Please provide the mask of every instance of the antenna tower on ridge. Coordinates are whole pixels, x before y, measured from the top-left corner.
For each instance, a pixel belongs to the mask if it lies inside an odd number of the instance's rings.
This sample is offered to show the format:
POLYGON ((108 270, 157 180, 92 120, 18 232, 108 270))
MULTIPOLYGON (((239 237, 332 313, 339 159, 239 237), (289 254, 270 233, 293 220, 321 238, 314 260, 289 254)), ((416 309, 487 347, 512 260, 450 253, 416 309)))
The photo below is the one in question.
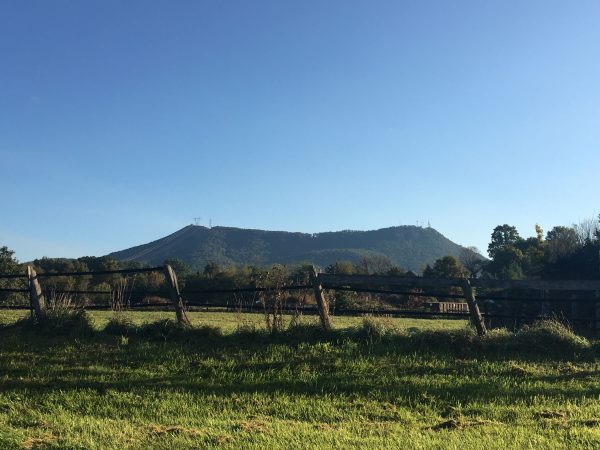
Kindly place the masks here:
POLYGON ((203 219, 200 217, 195 217, 194 219, 193 217, 194 223, 197 227, 198 226, 200 225, 200 221, 203 219))

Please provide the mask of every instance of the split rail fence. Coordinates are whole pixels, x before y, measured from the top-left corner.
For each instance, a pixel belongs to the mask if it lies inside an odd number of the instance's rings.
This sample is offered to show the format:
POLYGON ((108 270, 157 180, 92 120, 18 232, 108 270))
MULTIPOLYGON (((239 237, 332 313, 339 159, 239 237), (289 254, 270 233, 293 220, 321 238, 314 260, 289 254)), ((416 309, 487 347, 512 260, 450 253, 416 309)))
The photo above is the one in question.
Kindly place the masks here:
MULTIPOLYGON (((180 290, 176 274, 170 265, 160 267, 82 272, 39 273, 29 266, 26 274, 0 274, 0 279, 21 279, 27 284, 21 288, 0 288, 0 292, 28 293, 32 318, 39 320, 43 315, 47 303, 42 285, 45 280, 54 277, 76 277, 120 274, 125 275, 154 272, 163 273, 171 306, 179 323, 189 324, 186 312, 187 307, 224 308, 232 305, 199 300, 185 301, 184 297, 209 297, 214 294, 268 293, 297 291, 312 292, 317 306, 303 306, 301 312, 318 313, 324 329, 331 329, 331 305, 328 299, 330 292, 352 292, 376 294, 390 298, 407 297, 434 299, 429 310, 422 309, 388 308, 368 311, 361 309, 336 309, 334 314, 339 315, 373 313, 400 317, 469 319, 482 336, 490 326, 509 326, 546 318, 556 318, 567 321, 577 328, 600 334, 600 280, 523 280, 459 279, 446 279, 399 276, 349 275, 318 273, 314 267, 311 272, 309 284, 272 287, 262 287, 250 286, 245 288, 180 290)), ((68 295, 87 294, 109 294, 113 291, 83 290, 64 290, 60 292, 68 295)), ((166 307, 168 303, 132 303, 129 307, 166 307)))

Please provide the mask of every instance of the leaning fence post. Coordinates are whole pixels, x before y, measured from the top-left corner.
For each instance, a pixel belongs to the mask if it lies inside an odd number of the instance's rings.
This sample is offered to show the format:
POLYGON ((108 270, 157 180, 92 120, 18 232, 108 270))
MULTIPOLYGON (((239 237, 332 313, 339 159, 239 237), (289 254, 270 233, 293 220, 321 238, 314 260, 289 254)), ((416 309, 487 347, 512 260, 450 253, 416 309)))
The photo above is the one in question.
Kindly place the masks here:
POLYGON ((33 310, 34 310, 36 319, 38 320, 42 317, 45 306, 44 296, 43 296, 41 287, 38 280, 36 272, 31 265, 27 267, 29 289, 30 303, 33 310))
POLYGON ((594 305, 595 309, 595 320, 594 322, 595 328, 594 332, 597 337, 600 336, 600 295, 598 291, 597 290, 594 294, 596 299, 596 301, 594 305))
POLYGON ((331 327, 329 313, 329 306, 327 301, 324 297, 322 287, 319 281, 315 267, 311 265, 310 274, 310 280, 313 287, 316 302, 317 302, 318 309, 322 326, 326 331, 330 331, 331 327))
POLYGON ((180 293, 178 286, 177 278, 175 273, 171 266, 167 264, 164 267, 164 273, 167 284, 169 287, 170 296, 172 301, 174 305, 177 318, 177 321, 182 324, 189 325, 189 321, 185 313, 184 308, 183 300, 180 293))
POLYGON ((478 335, 481 336, 486 334, 486 329, 484 321, 477 304, 476 299, 475 292, 468 279, 464 278, 462 282, 462 287, 463 293, 468 305, 472 323, 475 325, 478 335))

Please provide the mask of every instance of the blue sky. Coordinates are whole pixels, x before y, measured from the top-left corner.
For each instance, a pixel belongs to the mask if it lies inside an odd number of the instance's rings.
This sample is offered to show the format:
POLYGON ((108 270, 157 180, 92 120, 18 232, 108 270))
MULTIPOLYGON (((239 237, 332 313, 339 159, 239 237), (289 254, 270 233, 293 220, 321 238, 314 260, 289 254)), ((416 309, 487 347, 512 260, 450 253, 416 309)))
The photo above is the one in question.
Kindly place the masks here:
POLYGON ((159 238, 191 223, 193 217, 212 218, 213 225, 311 232, 347 229, 371 229, 430 220, 432 226, 456 242, 485 250, 494 225, 515 224, 523 236, 533 235, 536 221, 545 229, 578 221, 598 213, 600 151, 600 3, 596 1, 561 2, 545 1, 262 1, 14 1, 0 2, 0 185, 2 196, 0 243, 15 250, 20 261, 37 257, 99 255, 159 238))

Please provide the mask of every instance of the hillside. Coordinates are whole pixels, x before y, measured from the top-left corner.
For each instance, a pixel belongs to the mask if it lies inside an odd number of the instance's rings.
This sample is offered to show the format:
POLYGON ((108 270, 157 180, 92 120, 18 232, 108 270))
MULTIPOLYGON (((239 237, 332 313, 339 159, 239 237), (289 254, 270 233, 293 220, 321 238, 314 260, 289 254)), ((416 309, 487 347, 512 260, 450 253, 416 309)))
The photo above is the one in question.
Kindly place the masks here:
POLYGON ((236 265, 247 264, 268 265, 276 263, 290 264, 308 262, 323 266, 339 260, 358 261, 362 255, 384 256, 405 269, 420 272, 426 263, 432 263, 435 259, 448 255, 458 256, 462 247, 448 239, 434 229, 411 226, 393 227, 370 231, 342 231, 311 234, 294 232, 270 231, 224 227, 207 228, 202 226, 189 225, 168 236, 146 244, 115 252, 108 255, 118 260, 133 260, 154 265, 161 265, 168 258, 179 258, 195 269, 200 269, 209 262, 216 262, 221 265, 236 265))

